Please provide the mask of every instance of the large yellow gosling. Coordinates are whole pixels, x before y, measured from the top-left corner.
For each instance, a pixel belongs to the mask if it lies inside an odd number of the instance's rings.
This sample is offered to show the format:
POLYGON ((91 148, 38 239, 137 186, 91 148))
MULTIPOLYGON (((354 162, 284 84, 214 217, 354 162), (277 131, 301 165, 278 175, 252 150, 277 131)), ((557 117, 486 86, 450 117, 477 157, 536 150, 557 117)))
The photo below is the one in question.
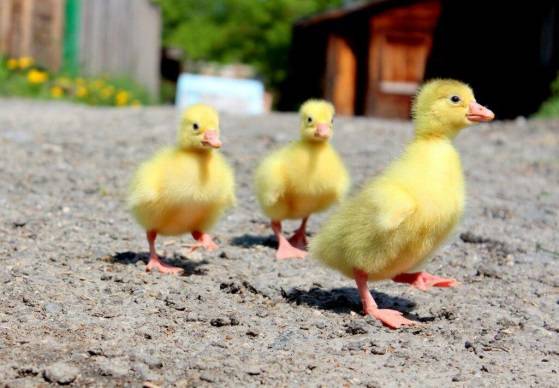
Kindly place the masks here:
POLYGON ((395 328, 413 323, 394 310, 378 309, 367 287, 367 281, 388 279, 408 283, 423 290, 433 286, 450 287, 456 284, 455 279, 445 279, 422 272, 410 272, 422 264, 444 242, 461 218, 464 207, 464 181, 459 155, 451 142, 461 129, 475 123, 494 119, 493 113, 476 102, 472 90, 465 84, 452 80, 434 80, 424 85, 415 99, 413 110, 414 115, 415 137, 400 158, 394 162, 379 176, 367 184, 364 189, 345 202, 340 208, 325 224, 310 244, 310 253, 325 264, 356 280, 365 313, 377 318, 388 327, 395 328))

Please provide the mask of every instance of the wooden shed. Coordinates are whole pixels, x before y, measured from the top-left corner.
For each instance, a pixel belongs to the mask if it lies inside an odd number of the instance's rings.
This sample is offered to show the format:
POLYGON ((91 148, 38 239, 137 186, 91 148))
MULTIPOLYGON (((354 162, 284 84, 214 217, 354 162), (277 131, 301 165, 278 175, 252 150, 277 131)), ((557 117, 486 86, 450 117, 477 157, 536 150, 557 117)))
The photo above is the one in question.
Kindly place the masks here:
POLYGON ((161 21, 159 8, 148 0, 0 0, 0 54, 12 57, 30 56, 40 64, 54 71, 63 70, 67 72, 88 75, 99 75, 124 76, 136 80, 154 95, 158 95, 160 72, 161 21))
POLYGON ((292 110, 304 100, 311 97, 323 97, 332 101, 340 114, 401 118, 409 117, 411 101, 420 83, 427 78, 440 77, 452 77, 466 81, 473 86, 479 99, 496 110, 498 117, 512 117, 533 113, 549 93, 549 85, 559 68, 559 11, 555 0, 543 0, 528 7, 521 3, 504 5, 480 0, 461 2, 449 0, 373 0, 366 3, 346 7, 310 17, 295 23, 287 80, 283 88, 279 108, 283 110, 292 110), (519 94, 512 103, 511 87, 513 83, 529 89, 530 96, 519 94), (509 93, 502 87, 509 82, 509 93))

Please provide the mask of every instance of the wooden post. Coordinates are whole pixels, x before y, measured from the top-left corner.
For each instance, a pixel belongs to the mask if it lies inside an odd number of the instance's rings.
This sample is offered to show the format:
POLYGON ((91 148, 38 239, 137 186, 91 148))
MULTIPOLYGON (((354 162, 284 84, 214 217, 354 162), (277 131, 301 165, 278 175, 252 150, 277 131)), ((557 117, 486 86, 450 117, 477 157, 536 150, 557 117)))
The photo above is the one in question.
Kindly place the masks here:
POLYGON ((325 95, 334 105, 338 114, 343 115, 353 115, 355 110, 356 86, 356 56, 352 49, 346 40, 342 37, 334 35, 330 35, 328 42, 327 55, 326 76, 325 95))
POLYGON ((9 37, 11 28, 12 20, 12 14, 13 0, 5 0, 0 3, 0 54, 7 54, 9 47, 9 37))
POLYGON ((54 71, 59 71, 62 61, 62 51, 64 27, 64 0, 34 0, 31 25, 31 35, 32 39, 29 51, 30 55, 40 64, 54 71))
POLYGON ((64 0, 3 0, 0 4, 0 53, 13 57, 31 56, 41 65, 55 71, 59 68, 61 61, 61 44, 63 36, 63 12, 64 0))

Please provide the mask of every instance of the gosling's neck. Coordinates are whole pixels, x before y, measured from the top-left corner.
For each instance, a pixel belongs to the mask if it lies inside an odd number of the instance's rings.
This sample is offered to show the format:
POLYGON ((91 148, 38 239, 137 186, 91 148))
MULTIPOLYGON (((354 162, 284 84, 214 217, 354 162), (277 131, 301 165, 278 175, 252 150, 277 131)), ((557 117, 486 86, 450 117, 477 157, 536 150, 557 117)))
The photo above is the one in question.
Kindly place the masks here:
POLYGON ((326 140, 322 141, 318 141, 311 139, 302 137, 299 141, 300 143, 301 144, 315 151, 318 151, 323 150, 329 147, 330 143, 326 140))
POLYGON ((177 148, 181 153, 193 155, 199 159, 203 162, 205 161, 209 161, 215 153, 215 149, 211 148, 186 147, 178 145, 177 148))
POLYGON ((462 128, 460 125, 454 125, 445 120, 440 119, 438 116, 431 114, 427 115, 417 115, 414 119, 415 136, 413 141, 445 141, 452 142, 462 128))

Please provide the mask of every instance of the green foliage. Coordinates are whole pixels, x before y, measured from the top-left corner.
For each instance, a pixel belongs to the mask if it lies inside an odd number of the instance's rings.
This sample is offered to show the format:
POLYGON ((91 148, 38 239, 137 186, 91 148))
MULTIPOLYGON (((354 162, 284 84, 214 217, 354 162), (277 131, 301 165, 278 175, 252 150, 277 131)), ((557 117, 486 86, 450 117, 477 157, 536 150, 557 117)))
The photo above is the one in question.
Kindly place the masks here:
POLYGON ((276 88, 286 75, 288 49, 290 44, 292 23, 298 19, 329 8, 340 6, 344 0, 179 0, 156 0, 161 7, 164 22, 163 39, 165 45, 183 48, 186 60, 214 61, 222 63, 240 62, 252 65, 263 78, 268 87, 276 88))
POLYGON ((536 117, 546 118, 555 117, 559 117, 559 73, 553 84, 552 82, 551 89, 552 95, 548 100, 543 103, 539 110, 536 114, 536 117))
POLYGON ((110 79, 105 77, 89 78, 74 77, 63 74, 54 74, 35 66, 32 58, 5 59, 0 57, 0 96, 17 96, 33 98, 65 100, 83 103, 90 105, 119 106, 134 106, 151 103, 150 97, 146 90, 134 82, 124 78, 114 78, 110 79))

